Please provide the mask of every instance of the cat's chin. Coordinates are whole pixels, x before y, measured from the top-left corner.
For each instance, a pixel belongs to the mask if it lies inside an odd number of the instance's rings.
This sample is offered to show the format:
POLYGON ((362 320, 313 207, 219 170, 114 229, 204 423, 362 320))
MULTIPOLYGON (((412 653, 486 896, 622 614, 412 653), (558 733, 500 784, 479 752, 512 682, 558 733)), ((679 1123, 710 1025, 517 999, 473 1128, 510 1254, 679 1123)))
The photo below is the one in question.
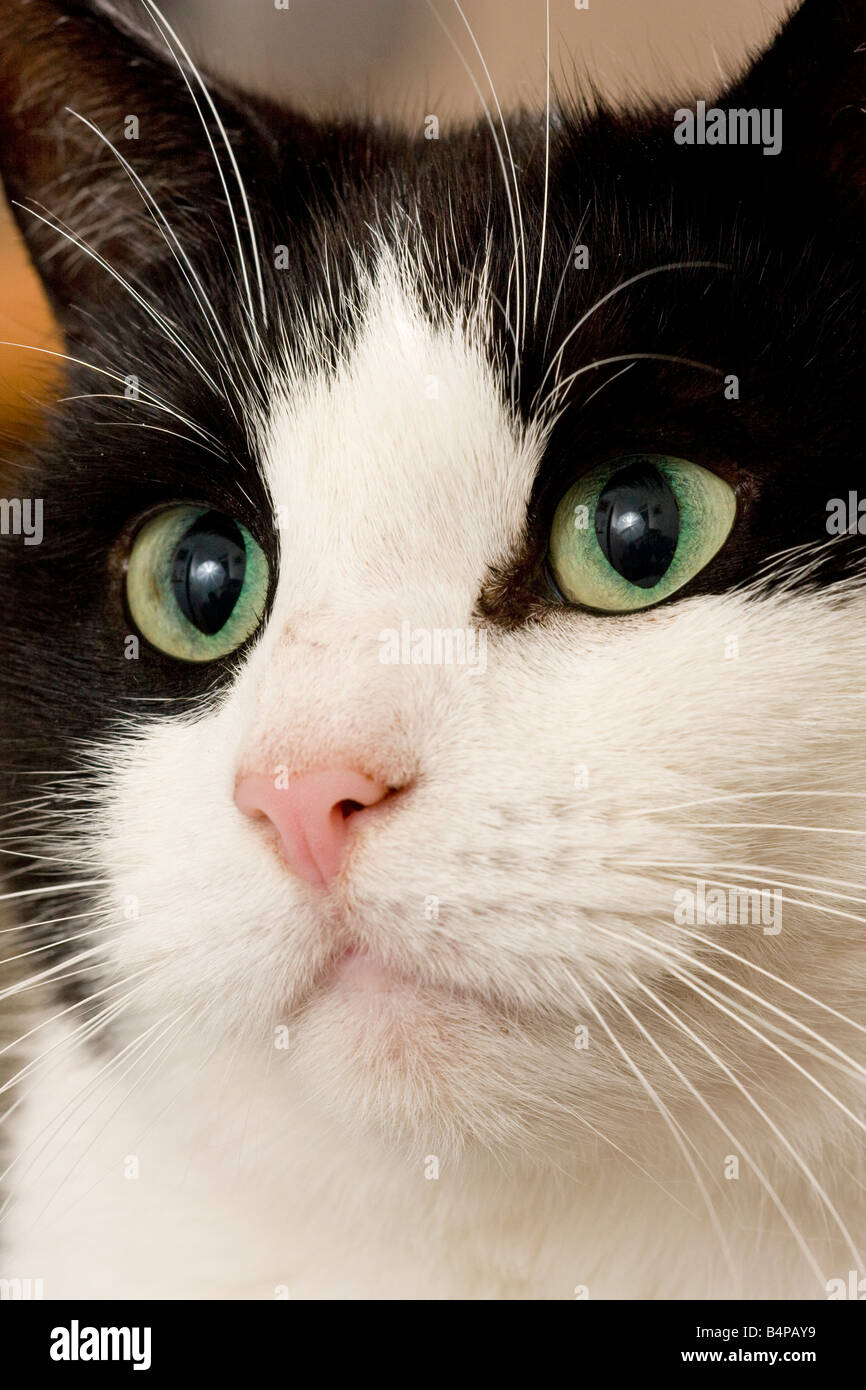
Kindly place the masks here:
POLYGON ((304 1090, 343 1124, 421 1148, 424 1154, 453 1155, 475 1149, 540 1156, 546 1147, 539 1117, 544 1108, 545 1075, 551 1070, 557 1077, 550 1100, 551 1111, 562 1112, 562 1074, 537 1023, 518 1029, 499 1006, 479 993, 442 986, 391 966, 367 949, 351 949, 334 961, 292 1025, 294 1067, 304 1090))

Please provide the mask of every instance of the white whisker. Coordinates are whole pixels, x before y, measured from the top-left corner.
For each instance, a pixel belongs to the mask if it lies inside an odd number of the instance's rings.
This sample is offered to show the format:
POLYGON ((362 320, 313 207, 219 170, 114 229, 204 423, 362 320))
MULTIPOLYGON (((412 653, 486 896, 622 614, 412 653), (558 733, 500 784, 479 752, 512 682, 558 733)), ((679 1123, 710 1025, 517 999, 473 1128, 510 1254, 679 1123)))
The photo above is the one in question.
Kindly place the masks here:
MULTIPOLYGON (((535 396, 534 401, 541 396, 551 371, 557 372, 565 349, 570 341, 596 312, 614 297, 639 282, 654 275, 675 270, 696 269, 730 269, 730 266, 722 263, 694 261, 696 262, 679 262, 663 264, 638 273, 617 285, 598 299, 593 304, 570 329, 549 363, 535 396)), ((622 357, 618 359, 605 359, 608 361, 628 359, 622 357)))
POLYGON ((226 150, 244 210, 254 269, 256 274, 262 320, 267 323, 267 310, 261 264, 251 211, 241 173, 225 128, 213 99, 197 67, 169 22, 153 0, 142 0, 162 37, 183 78, 200 118, 223 189, 238 248, 240 269, 244 282, 250 322, 255 331, 255 315, 245 256, 238 225, 228 187, 214 143, 189 79, 178 57, 179 53, 193 75, 214 120, 226 150))
POLYGON ((229 370, 225 350, 228 339, 211 301, 170 223, 163 212, 159 204, 131 164, 95 123, 71 108, 66 108, 69 113, 83 123, 116 157, 148 208, 200 308, 205 311, 207 323, 221 357, 225 370, 229 370))
MULTIPOLYGON (((862 1259, 843 1221, 831 1199, 809 1166, 768 1114, 731 1070, 693 1030, 646 985, 629 972, 632 982, 640 989, 713 1060, 764 1122, 772 1134, 790 1156, 822 1201, 826 1210, 833 1220, 848 1250, 858 1267, 862 1267, 862 1259)), ((820 1275, 821 1284, 826 1286, 826 1280, 820 1275)))
MULTIPOLYGON (((780 1214, 795 1240, 805 1260, 821 1287, 826 1287, 826 1278, 814 1257, 805 1239, 773 1186, 753 1157, 668 1054, 657 1042, 623 1002, 619 1000, 621 1007, 657 1053, 694 1097, 734 1147, 743 1157, 780 1214)), ((665 1005, 652 990, 636 977, 633 972, 629 972, 630 981, 652 1000, 656 1005, 684 1034, 696 1042, 724 1069, 724 1064, 698 1039, 696 1034, 665 1005)), ((610 991, 610 986, 592 971, 600 985, 610 991)))
MULTIPOLYGON (((726 1006, 732 1001, 722 1002, 723 997, 720 992, 708 986, 705 990, 690 972, 682 971, 671 965, 669 969, 671 974, 698 994, 784 1059, 838 1108, 859 1128, 866 1133, 866 1123, 854 1114, 848 1107, 817 1078, 761 1031, 746 1021, 742 1014, 726 1006)), ((866 1075, 866 1069, 860 1068, 861 1074, 866 1075)))
POLYGON ((523 286, 520 298, 522 310, 518 309, 518 321, 522 324, 521 341, 525 340, 527 314, 528 280, 525 233, 520 198, 520 188, 506 123, 499 100, 488 66, 474 32, 462 7, 459 0, 452 0, 465 27, 480 62, 496 108, 510 166, 519 228, 519 248, 522 264, 523 286))
POLYGON ((550 105, 551 69, 550 34, 550 0, 546 0, 546 91, 545 114, 545 163, 543 209, 536 292, 533 316, 533 326, 537 322, 543 274, 548 213, 550 161, 550 105))
POLYGON ((44 215, 31 207, 16 201, 15 206, 45 225, 92 259, 123 288, 157 326, 166 338, 181 354, 219 397, 224 395, 218 384, 200 361, 185 344, 165 317, 109 262, 87 242, 70 228, 66 227, 59 218, 44 215))
MULTIPOLYGON (((715 1206, 689 1149, 695 1147, 671 1112, 610 1027, 603 1015, 596 1007, 588 993, 584 990, 573 976, 569 975, 570 981, 642 1086, 661 1116, 684 1157, 701 1196, 720 1245, 735 1288, 739 1286, 739 1277, 728 1242, 717 1213, 715 1206)), ((620 1002, 613 989, 609 986, 608 991, 616 1002, 620 1002)))
POLYGON ((98 1109, 128 1075, 153 1048, 164 1042, 163 1048, 126 1093, 66 1172, 61 1181, 53 1190, 35 1218, 35 1223, 41 1219, 118 1113, 134 1093, 142 1081, 177 1041, 173 1033, 196 1006, 192 1004, 180 1014, 164 1015, 123 1049, 121 1053, 94 1075, 89 1086, 94 1091, 105 1076, 117 1070, 121 1061, 128 1061, 105 1095, 100 1095, 96 1107, 83 1117, 76 1128, 63 1140, 66 1146, 93 1119, 98 1109), (167 1020, 166 1026, 142 1049, 142 1045, 152 1033, 167 1020), (132 1052, 130 1060, 123 1054, 132 1052))
POLYGON ((55 895, 62 892, 87 889, 106 885, 110 881, 106 879, 95 879, 86 881, 62 883, 48 887, 40 887, 23 890, 19 890, 0 895, 0 902, 47 894, 55 895))
MULTIPOLYGON (((444 33, 471 82, 481 104, 484 115, 492 136, 501 171, 509 209, 509 216, 514 246, 514 265, 518 261, 520 254, 520 237, 518 231, 518 214, 515 210, 515 203, 505 158, 493 118, 478 81, 459 45, 437 10, 432 0, 425 0, 425 4, 444 33)), ((521 324, 521 308, 519 292, 517 298, 517 325, 521 324)), ((518 354, 515 369, 519 378, 519 367, 520 359, 518 354)), ((512 400, 516 394, 513 386, 512 391, 512 400)), ((511 299, 508 295, 506 303, 511 299)))

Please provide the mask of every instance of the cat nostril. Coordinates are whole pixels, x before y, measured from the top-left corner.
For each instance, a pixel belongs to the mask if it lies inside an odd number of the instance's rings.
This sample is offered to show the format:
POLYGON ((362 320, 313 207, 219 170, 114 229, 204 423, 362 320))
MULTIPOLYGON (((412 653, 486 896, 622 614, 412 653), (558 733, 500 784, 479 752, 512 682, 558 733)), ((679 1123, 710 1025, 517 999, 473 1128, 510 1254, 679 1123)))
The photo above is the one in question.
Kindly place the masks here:
POLYGON ((352 816, 361 811, 367 810, 386 801, 391 801, 409 788, 399 786, 387 786, 382 790, 382 794, 375 800, 363 802, 345 797, 334 809, 339 809, 345 821, 352 816))
POLYGON ((338 874, 356 829, 360 813, 386 800, 396 790, 351 769, 328 769, 303 775, 280 787, 273 779, 255 774, 242 778, 235 789, 235 803, 240 811, 254 820, 267 819, 278 833, 286 862, 297 875, 315 884, 325 885, 338 874))

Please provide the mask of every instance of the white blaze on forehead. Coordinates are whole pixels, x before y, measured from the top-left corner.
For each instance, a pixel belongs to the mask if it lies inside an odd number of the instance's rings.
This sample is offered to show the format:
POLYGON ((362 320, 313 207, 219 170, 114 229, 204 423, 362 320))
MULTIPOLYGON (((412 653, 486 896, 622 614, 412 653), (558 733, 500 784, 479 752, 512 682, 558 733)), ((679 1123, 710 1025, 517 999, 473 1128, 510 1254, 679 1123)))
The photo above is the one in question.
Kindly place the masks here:
POLYGON ((407 276, 390 256, 384 256, 366 288, 360 332, 338 371, 303 378, 289 362, 261 440, 261 461, 276 505, 284 559, 281 590, 289 589, 295 602, 326 604, 347 590, 395 594, 416 585, 462 594, 464 601, 474 600, 488 567, 506 559, 523 531, 527 501, 540 456, 539 440, 513 416, 484 345, 491 315, 485 302, 465 314, 458 305, 449 320, 437 327, 424 312, 407 276))

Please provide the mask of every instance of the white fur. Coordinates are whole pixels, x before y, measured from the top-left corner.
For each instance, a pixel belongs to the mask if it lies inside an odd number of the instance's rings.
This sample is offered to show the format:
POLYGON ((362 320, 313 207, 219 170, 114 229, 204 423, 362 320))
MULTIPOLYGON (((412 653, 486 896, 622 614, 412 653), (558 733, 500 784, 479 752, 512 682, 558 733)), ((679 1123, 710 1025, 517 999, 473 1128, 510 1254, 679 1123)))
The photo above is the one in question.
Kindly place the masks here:
MULTIPOLYGON (((802 890, 804 873, 861 882, 863 695, 854 676, 865 656, 863 595, 737 594, 692 599, 621 619, 563 610, 518 631, 487 630, 487 670, 380 662, 383 629, 467 627, 486 575, 518 546, 544 434, 511 418, 484 349, 488 305, 434 329, 419 310, 410 274, 386 255, 366 291, 365 325, 348 361, 330 377, 287 362, 258 444, 284 530, 274 613, 228 693, 189 717, 121 731, 98 752, 107 800, 101 822, 83 831, 83 852, 109 880, 99 924, 112 978, 137 989, 103 1058, 69 1046, 70 1015, 30 1039, 37 1066, 16 1142, 0 1275, 43 1278, 49 1296, 571 1297, 586 1285, 590 1297, 825 1297, 824 1279, 846 1276, 854 1260, 823 1200, 770 1125, 792 1144, 856 1240, 864 1233, 863 1080, 821 1041, 699 969, 693 971, 852 1111, 847 1116, 785 1058, 675 979, 655 943, 694 955, 696 944, 672 926, 675 887, 662 860, 708 865, 704 878, 742 881, 714 863, 755 865, 758 883, 793 882, 778 937, 747 926, 703 929, 723 946, 859 1020, 866 966, 859 904, 802 890), (266 833, 233 807, 237 777, 345 764, 407 791, 358 832, 342 882, 327 904, 285 868, 266 833), (360 942, 409 984, 383 992, 319 976, 330 955, 360 942), (648 1004, 631 972, 685 1019, 764 1109, 764 1120, 712 1059, 648 1004), (598 983, 605 979, 725 1124, 726 1134, 598 983), (694 1175, 649 1090, 681 1127, 731 1248, 728 1262, 694 1175), (744 1152, 777 1194, 818 1266, 811 1268, 744 1152), (646 1087, 610 1039, 593 1006, 621 1041, 646 1087), (701 806, 700 798, 786 792, 701 806), (740 1154, 740 1178, 724 1178, 730 1154, 740 1154), (589 1049, 574 1048, 578 1026, 589 1025, 589 1049), (99 1070, 149 1028, 116 1067, 99 1070), (139 1178, 123 1176, 128 1155, 140 1161, 139 1178), (137 920, 122 920, 130 897, 141 905, 137 920)), ((703 959, 864 1065, 864 1033, 734 960, 698 948, 703 959)))

